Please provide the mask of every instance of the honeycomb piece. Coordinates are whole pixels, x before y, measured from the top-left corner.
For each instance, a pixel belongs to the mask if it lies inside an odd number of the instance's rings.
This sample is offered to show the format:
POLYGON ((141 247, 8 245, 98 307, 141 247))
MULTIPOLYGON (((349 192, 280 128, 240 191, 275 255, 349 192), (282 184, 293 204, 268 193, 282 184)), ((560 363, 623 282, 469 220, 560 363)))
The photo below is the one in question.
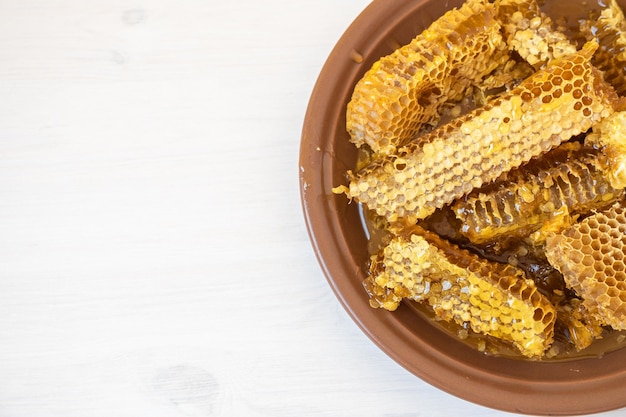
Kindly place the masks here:
POLYGON ((587 213, 594 209, 608 207, 624 195, 623 188, 613 188, 601 168, 605 156, 597 150, 584 146, 577 142, 566 142, 543 156, 501 176, 498 180, 459 199, 452 206, 457 218, 461 221, 461 232, 474 243, 483 243, 507 237, 525 237, 538 230, 547 224, 568 224, 567 219, 560 217, 587 213))
POLYGON ((372 262, 370 274, 366 281, 366 287, 371 295, 370 304, 374 307, 380 307, 394 311, 403 298, 428 303, 432 308, 436 316, 445 321, 452 321, 461 326, 469 326, 474 332, 492 336, 512 344, 526 357, 540 358, 553 341, 556 311, 553 305, 540 293, 532 280, 526 279, 523 271, 511 265, 490 262, 442 239, 437 235, 416 226, 395 237, 372 262))
POLYGON ((626 207, 622 201, 614 205, 611 208, 588 217, 559 234, 551 236, 546 240, 546 254, 550 263, 563 274, 566 284, 576 292, 583 300, 583 305, 589 310, 590 314, 604 324, 619 330, 626 329, 626 207))
POLYGON ((619 111, 608 117, 593 127, 593 132, 587 135, 585 139, 585 144, 598 149, 606 156, 604 170, 609 181, 614 188, 626 188, 626 111, 619 111))
POLYGON ((562 33, 558 31, 550 18, 542 12, 536 0, 496 0, 497 19, 501 23, 506 41, 510 48, 518 53, 523 59, 536 68, 542 67, 553 59, 572 54, 576 52, 576 46, 562 33))
POLYGON ((553 60, 544 70, 538 71, 510 91, 489 101, 486 105, 456 119, 414 140, 398 151, 397 155, 380 158, 355 173, 349 172, 349 187, 337 187, 334 192, 343 192, 392 222, 403 218, 410 222, 424 218, 472 190, 496 179, 503 173, 515 168, 535 157, 541 155, 575 135, 585 132, 594 124, 612 114, 618 98, 611 86, 603 81, 602 74, 590 64, 589 60, 597 45, 589 42, 577 54, 553 60))
POLYGON ((480 80, 508 58, 508 52, 500 33, 500 26, 495 19, 495 7, 486 0, 469 0, 460 8, 449 11, 409 43, 377 61, 356 85, 350 102, 347 107, 347 129, 354 144, 359 147, 367 143, 375 153, 392 154, 398 146, 408 142, 424 125, 437 121, 439 108, 448 100, 460 100, 471 85, 480 80))
POLYGON ((589 312, 582 303, 580 299, 573 298, 566 303, 557 307, 557 315, 558 325, 564 326, 567 333, 568 342, 572 344, 577 351, 587 348, 596 340, 602 338, 603 328, 600 322, 593 316, 589 312))
POLYGON ((612 84, 620 95, 626 94, 626 20, 622 10, 615 0, 608 0, 607 7, 603 9, 600 15, 597 19, 583 21, 580 26, 580 32, 589 40, 594 40, 598 42, 600 46, 591 62, 605 73, 605 79, 612 84))

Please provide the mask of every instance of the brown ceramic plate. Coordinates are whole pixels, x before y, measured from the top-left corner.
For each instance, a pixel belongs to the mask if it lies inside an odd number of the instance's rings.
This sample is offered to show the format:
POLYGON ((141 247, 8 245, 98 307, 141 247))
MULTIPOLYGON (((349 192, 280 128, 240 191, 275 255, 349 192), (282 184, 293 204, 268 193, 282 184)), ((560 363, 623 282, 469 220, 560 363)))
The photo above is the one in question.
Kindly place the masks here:
POLYGON ((345 172, 355 166, 357 154, 345 131, 345 109, 355 84, 372 63, 398 46, 407 43, 447 9, 461 5, 462 0, 374 0, 350 26, 332 51, 320 75, 311 97, 303 128, 300 159, 300 183, 303 208, 312 243, 326 277, 345 309, 368 336, 386 353, 409 371, 431 384, 453 395, 486 406, 511 412, 548 415, 567 415, 599 412, 626 406, 626 349, 618 349, 603 356, 564 361, 537 362, 485 355, 453 337, 411 307, 403 304, 395 313, 371 308, 362 285, 368 256, 367 239, 357 203, 349 204, 344 196, 333 195, 331 188, 345 182, 345 172))

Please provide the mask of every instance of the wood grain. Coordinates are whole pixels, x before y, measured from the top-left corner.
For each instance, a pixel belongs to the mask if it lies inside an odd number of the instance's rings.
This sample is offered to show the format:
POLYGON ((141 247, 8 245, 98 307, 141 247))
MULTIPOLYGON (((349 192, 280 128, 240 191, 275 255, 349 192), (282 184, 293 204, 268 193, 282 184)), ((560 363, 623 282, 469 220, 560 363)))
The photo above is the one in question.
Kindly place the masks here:
POLYGON ((409 374, 375 347, 346 315, 326 283, 309 243, 299 204, 297 164, 300 132, 308 98, 320 68, 339 36, 365 6, 368 0, 234 1, 21 0, 0 2, 0 303, 0 417, 169 416, 498 416, 507 415, 456 399, 409 374))

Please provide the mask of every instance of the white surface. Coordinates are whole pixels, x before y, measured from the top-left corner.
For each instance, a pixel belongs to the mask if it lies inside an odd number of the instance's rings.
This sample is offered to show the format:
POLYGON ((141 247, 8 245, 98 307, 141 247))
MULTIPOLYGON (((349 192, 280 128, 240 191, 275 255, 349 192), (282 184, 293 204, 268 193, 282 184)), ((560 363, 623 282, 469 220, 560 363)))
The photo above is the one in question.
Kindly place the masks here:
MULTIPOLYGON (((373 345, 347 316, 327 285, 309 243, 299 203, 297 164, 301 126, 308 98, 321 66, 343 31, 367 4, 368 0, 231 0, 129 0, 0 0, 0 279, 0 417, 171 416, 503 416, 508 414, 473 405, 433 388, 404 370, 373 345)), ((623 409, 605 416, 624 415, 623 409)))

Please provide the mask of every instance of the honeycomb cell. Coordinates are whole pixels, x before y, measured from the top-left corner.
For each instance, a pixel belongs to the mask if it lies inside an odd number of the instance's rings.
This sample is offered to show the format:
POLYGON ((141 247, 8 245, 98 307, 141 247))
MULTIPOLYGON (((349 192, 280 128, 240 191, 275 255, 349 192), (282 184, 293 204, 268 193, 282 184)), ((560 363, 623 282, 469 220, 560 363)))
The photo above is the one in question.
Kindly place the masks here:
MULTIPOLYGON (((615 275, 615 271, 611 265, 605 267, 603 272, 605 279, 605 283, 609 288, 609 292, 610 290, 609 296, 614 297, 619 295, 619 291, 616 287, 617 283, 615 275), (617 292, 617 294, 614 293, 617 292)), ((607 260, 605 259, 602 261, 606 264, 607 260)))
POLYGON ((595 253, 599 251, 602 245, 601 245, 600 241, 599 236, 593 236, 593 239, 590 244, 591 248, 594 252, 592 253, 595 253))
POLYGON ((585 71, 584 67, 582 65, 578 64, 577 64, 573 66, 572 71, 575 76, 579 76, 583 74, 585 71))
POLYGON ((591 267, 595 265, 595 261, 592 256, 584 256, 581 263, 582 263, 582 265, 587 267, 591 267))
POLYGON ((583 300, 583 304, 599 322, 619 330, 626 330, 626 278, 623 254, 626 250, 626 236, 621 228, 626 223, 626 207, 622 201, 605 210, 596 213, 560 233, 549 237, 546 242, 546 255, 550 263, 563 274, 566 284, 577 292, 583 300), (581 243, 584 251, 590 254, 581 259, 579 255, 581 243), (606 225, 610 227, 609 233, 601 232, 601 228, 605 231, 606 225))

